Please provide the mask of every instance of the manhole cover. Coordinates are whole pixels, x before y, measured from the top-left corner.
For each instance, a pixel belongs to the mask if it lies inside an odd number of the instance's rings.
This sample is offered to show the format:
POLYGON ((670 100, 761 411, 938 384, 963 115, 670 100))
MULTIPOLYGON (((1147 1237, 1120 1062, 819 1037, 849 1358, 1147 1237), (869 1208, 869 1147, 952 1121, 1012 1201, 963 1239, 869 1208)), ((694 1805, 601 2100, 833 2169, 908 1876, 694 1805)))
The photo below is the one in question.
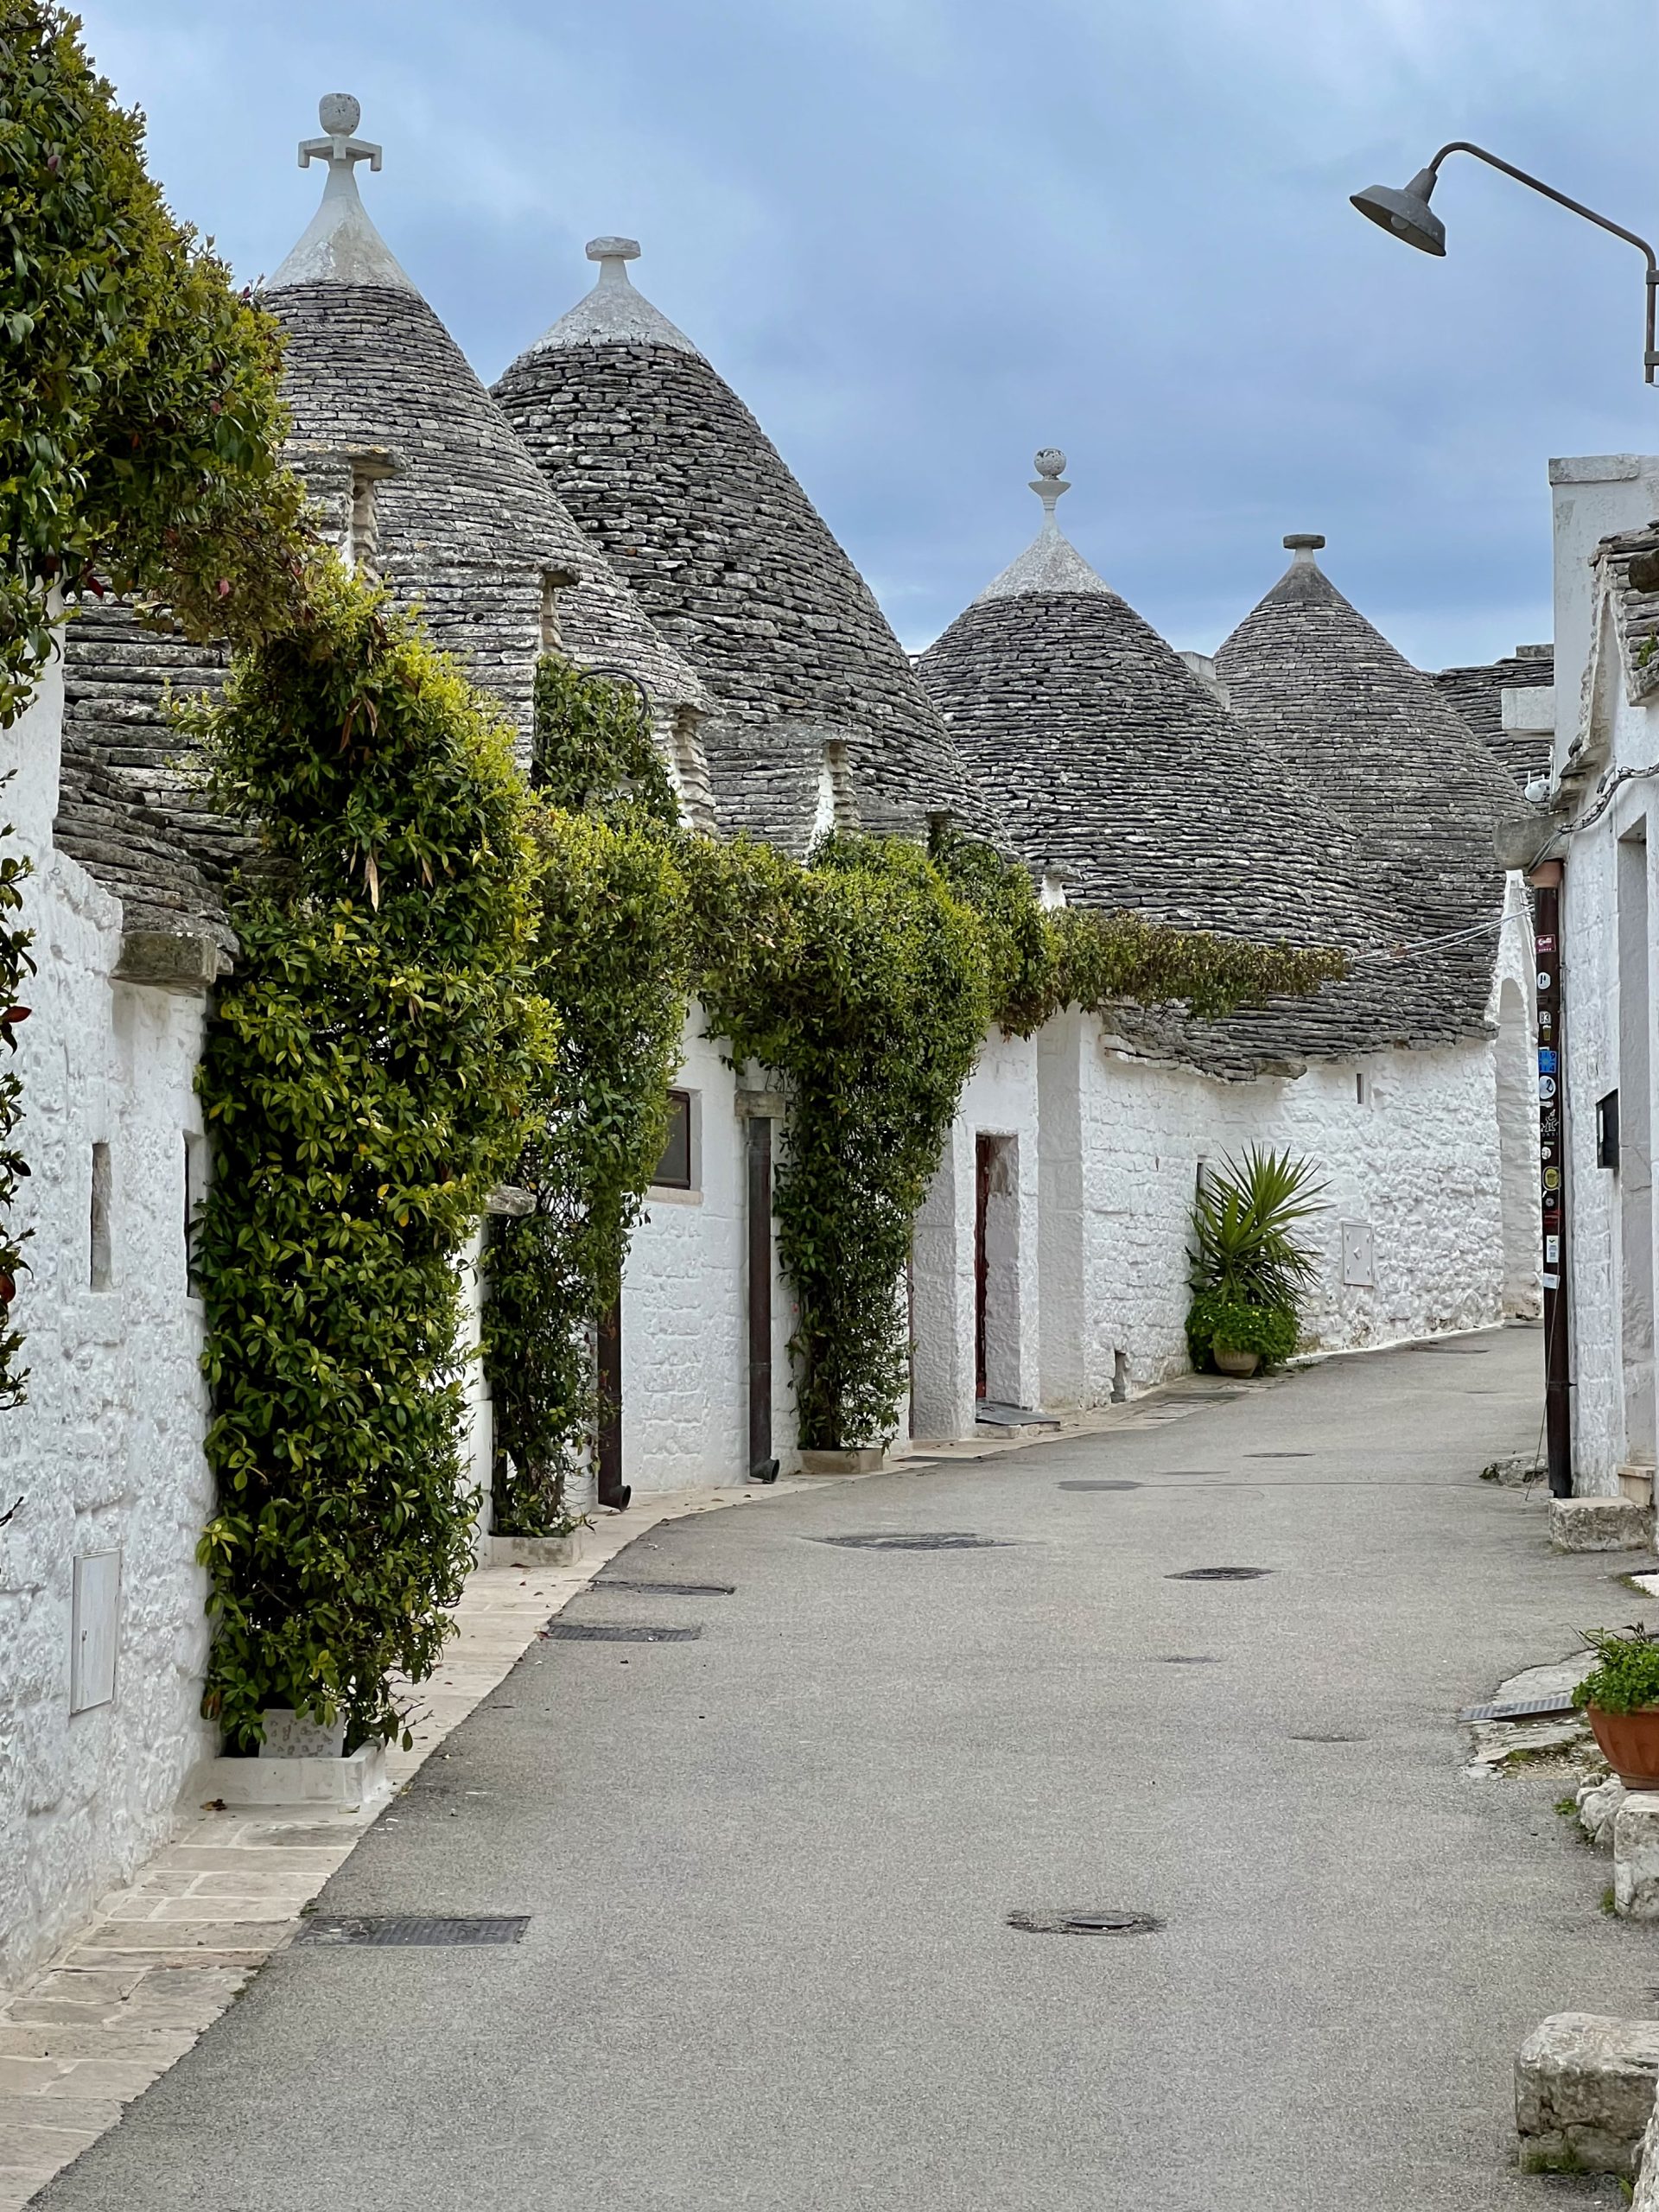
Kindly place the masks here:
POLYGON ((1259 1459, 1303 1459, 1316 1456, 1310 1451, 1291 1450, 1276 1450, 1249 1452, 1243 1455, 1247 1458, 1259 1459))
POLYGON ((599 1578, 594 1587, 601 1590, 626 1590, 650 1595, 696 1596, 728 1595, 735 1593, 735 1586, 711 1583, 652 1580, 607 1576, 599 1578))
POLYGON ((813 1538, 816 1541, 842 1548, 883 1551, 928 1551, 1003 1548, 1000 1541, 967 1532, 936 1532, 898 1533, 879 1532, 813 1538))
POLYGON ((529 1925, 529 1916, 350 1916, 314 1915, 302 1919, 294 1941, 296 1944, 351 1945, 378 1947, 444 1947, 514 1944, 521 1942, 529 1925))
POLYGON ((1166 1923, 1154 1915, 1121 1909, 1108 1909, 1068 1912, 1012 1911, 1006 1916, 1006 1924, 1022 1932, 1085 1936, 1135 1936, 1160 1931, 1166 1923))
POLYGON ((1255 1567, 1211 1567, 1178 1572, 1166 1575, 1165 1579, 1185 1580, 1198 1581, 1240 1581, 1262 1578, 1273 1571, 1255 1567))
POLYGON ((576 1640, 619 1643, 650 1643, 693 1640, 702 1637, 701 1624, 667 1626, 572 1621, 556 1616, 541 1633, 544 1638, 557 1640, 576 1640))
POLYGON ((1057 1486, 1063 1491, 1081 1492, 1103 1492, 1138 1491, 1143 1486, 1140 1482, 1126 1479, 1077 1479, 1061 1481, 1057 1486))

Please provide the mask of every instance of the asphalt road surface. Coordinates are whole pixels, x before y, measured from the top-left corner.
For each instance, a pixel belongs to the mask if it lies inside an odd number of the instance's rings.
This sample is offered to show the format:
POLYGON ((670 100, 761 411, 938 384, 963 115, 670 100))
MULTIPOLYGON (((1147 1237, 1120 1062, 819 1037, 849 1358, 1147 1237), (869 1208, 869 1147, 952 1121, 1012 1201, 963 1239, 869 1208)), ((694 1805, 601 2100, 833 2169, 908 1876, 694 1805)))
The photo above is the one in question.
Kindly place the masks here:
POLYGON ((1577 1627, 1630 1616, 1618 1559, 1553 1556, 1541 1501, 1479 1482, 1481 1465, 1537 1440, 1539 1338, 1516 1329, 1325 1365, 1232 1396, 1148 1404, 1145 1425, 979 1462, 896 1472, 663 1526, 619 1556, 563 1622, 695 1629, 677 1641, 544 1640, 426 1767, 323 1894, 320 1912, 529 1915, 520 1944, 464 1949, 296 1946, 275 1959, 200 2044, 36 2202, 51 2212, 1531 2212, 1579 2191, 1517 2176, 1511 2163, 1510 2066, 1526 2030, 1557 2009, 1645 2012, 1659 1975, 1654 1938, 1599 1911, 1609 1870, 1551 1809, 1560 1780, 1470 1781, 1453 1714, 1508 1674, 1571 1649, 1577 1627), (1027 1933, 1007 1916, 1121 1912, 1164 1923, 1145 1934, 1027 1933), (943 1534, 982 1540, 925 1548, 845 1541, 943 1534), (734 1586, 730 1595, 628 1588, 638 1581, 734 1586), (1173 1580, 1217 1566, 1265 1569, 1251 1580, 1173 1580))

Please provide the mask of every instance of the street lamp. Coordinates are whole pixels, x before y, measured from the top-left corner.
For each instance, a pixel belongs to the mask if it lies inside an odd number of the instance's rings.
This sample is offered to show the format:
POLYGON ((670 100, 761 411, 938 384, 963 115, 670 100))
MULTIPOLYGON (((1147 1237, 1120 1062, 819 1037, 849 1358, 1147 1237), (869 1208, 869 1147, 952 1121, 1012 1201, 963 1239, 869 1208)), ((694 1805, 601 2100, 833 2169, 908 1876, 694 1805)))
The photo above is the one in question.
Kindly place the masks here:
POLYGON ((1659 293, 1659 263, 1651 246, 1639 236, 1490 152, 1469 142, 1452 142, 1437 152, 1429 164, 1415 175, 1403 190, 1377 185, 1351 195, 1351 204, 1370 220, 1421 251, 1440 258, 1445 256, 1445 227, 1429 204, 1441 162, 1452 153, 1467 153, 1637 248, 1646 258, 1645 381, 1653 384, 1659 358, 1656 346, 1656 299, 1659 293))

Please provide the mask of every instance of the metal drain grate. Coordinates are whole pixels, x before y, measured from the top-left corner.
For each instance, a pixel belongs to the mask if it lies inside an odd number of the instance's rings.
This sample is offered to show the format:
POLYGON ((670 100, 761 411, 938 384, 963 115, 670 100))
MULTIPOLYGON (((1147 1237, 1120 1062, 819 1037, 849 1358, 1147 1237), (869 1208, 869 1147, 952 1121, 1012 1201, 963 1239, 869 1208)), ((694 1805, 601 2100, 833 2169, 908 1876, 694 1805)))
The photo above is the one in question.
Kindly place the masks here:
POLYGON ((695 1640, 702 1634, 701 1624, 667 1626, 570 1621, 556 1616, 540 1633, 546 1639, 624 1643, 652 1643, 695 1640))
POLYGON ((735 1594, 735 1586, 715 1583, 702 1583, 663 1580, 637 1580, 621 1577, 601 1577, 593 1586, 599 1590, 626 1590, 648 1595, 708 1596, 735 1594))
POLYGON ((1211 1582, 1215 1581, 1240 1581, 1262 1578, 1273 1571, 1254 1567, 1211 1567, 1178 1572, 1166 1575, 1165 1579, 1211 1582))
POLYGON ((1460 1722, 1518 1719, 1526 1718, 1567 1717, 1577 1712, 1569 1696, 1558 1694, 1531 1700, 1489 1702, 1462 1709, 1457 1716, 1460 1722))
POLYGON ((969 1532, 944 1531, 937 1532, 897 1533, 880 1532, 812 1538, 815 1541, 842 1548, 880 1551, 931 1551, 1004 1548, 998 1540, 988 1539, 969 1532))
POLYGON ((1160 1663, 1185 1666, 1220 1663, 1219 1658, 1211 1655, 1164 1655, 1160 1657, 1160 1663))
POLYGON ((1105 1492, 1137 1491, 1145 1486, 1138 1482, 1128 1479, 1076 1479, 1061 1481, 1057 1486, 1063 1491, 1077 1492, 1105 1492))
POLYGON ((516 1944, 522 1941, 529 1924, 529 1916, 459 1916, 314 1915, 302 1920, 294 1940, 295 1944, 383 1947, 446 1947, 516 1944))
POLYGON ((1166 1923, 1151 1914, 1116 1909, 1066 1912, 1010 1911, 1005 1917, 1007 1927, 1030 1933, 1086 1936, 1135 1936, 1162 1931, 1166 1923))
POLYGON ((1294 1742, 1324 1745, 1349 1744, 1370 1741, 1369 1737, 1361 1734, 1334 1732, 1291 1732, 1287 1739, 1294 1742))
POLYGON ((1243 1455, 1248 1459, 1305 1459, 1316 1456, 1310 1451, 1291 1450, 1273 1450, 1249 1452, 1243 1455))

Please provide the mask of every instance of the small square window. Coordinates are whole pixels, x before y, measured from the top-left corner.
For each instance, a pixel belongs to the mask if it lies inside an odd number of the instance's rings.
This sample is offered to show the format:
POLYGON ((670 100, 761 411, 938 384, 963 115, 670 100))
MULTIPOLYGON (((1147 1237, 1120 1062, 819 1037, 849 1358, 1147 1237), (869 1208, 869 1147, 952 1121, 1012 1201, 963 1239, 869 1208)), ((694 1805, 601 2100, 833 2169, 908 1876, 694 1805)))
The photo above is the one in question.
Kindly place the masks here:
POLYGON ((669 1092, 669 1124, 666 1142, 652 1178, 653 1184, 659 1188, 686 1190, 693 1188, 692 1095, 689 1091, 675 1090, 669 1092))

